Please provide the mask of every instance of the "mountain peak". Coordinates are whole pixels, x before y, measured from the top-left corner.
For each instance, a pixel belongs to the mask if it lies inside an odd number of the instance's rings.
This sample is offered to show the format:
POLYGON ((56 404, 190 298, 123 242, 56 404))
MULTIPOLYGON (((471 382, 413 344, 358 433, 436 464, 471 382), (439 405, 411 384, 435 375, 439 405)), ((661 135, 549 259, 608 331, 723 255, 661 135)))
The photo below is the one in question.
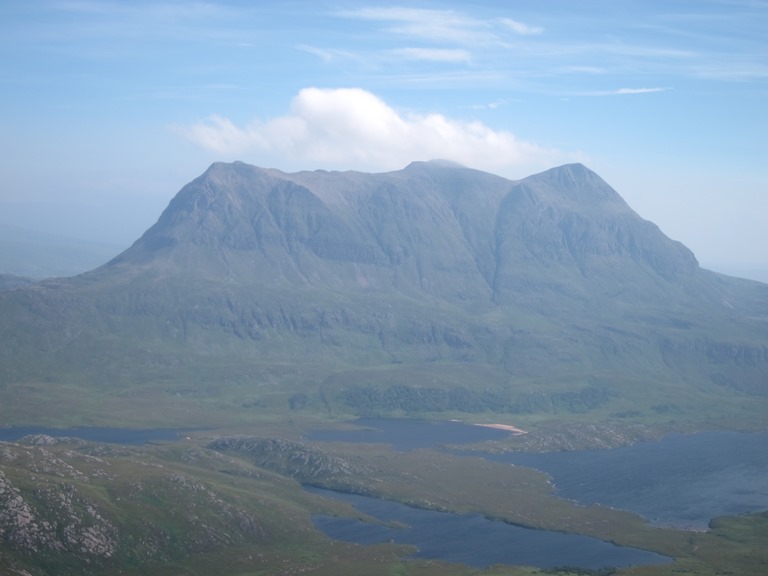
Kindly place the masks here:
POLYGON ((410 163, 404 170, 405 171, 424 168, 454 168, 465 169, 467 167, 455 161, 444 159, 433 159, 426 161, 415 161, 410 163))
POLYGON ((571 203, 572 207, 579 205, 583 208, 593 205, 613 204, 615 208, 629 211, 631 210, 621 196, 596 173, 580 163, 574 163, 552 168, 524 179, 524 182, 538 187, 541 193, 546 193, 552 195, 562 201, 571 203))
POLYGON ((528 177, 519 182, 516 195, 508 200, 508 209, 503 213, 509 224, 518 228, 524 240, 519 250, 517 265, 521 265, 533 253, 538 260, 553 260, 562 263, 568 262, 586 276, 598 279, 605 286, 625 284, 631 275, 643 268, 662 282, 696 273, 698 263, 692 252, 680 243, 667 238, 656 225, 639 217, 617 192, 593 171, 580 163, 556 167, 528 177), (633 266, 640 266, 632 272, 633 266))

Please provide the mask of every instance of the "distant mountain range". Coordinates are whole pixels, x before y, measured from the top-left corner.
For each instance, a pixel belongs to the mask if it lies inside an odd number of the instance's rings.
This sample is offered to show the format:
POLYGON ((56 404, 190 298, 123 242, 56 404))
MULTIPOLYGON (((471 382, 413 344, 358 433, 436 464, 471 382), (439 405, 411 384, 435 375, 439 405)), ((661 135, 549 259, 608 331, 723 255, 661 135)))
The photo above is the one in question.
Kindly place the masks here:
POLYGON ((565 165, 517 181, 443 162, 417 162, 400 171, 379 174, 316 171, 290 174, 238 163, 217 163, 179 192, 153 226, 126 251, 99 268, 73 278, 49 280, 0 295, 0 397, 28 389, 91 392, 124 398, 149 394, 160 404, 177 397, 193 403, 202 398, 225 398, 235 410, 307 410, 357 414, 502 413, 648 421, 758 421, 768 404, 768 285, 702 270, 692 252, 640 217, 596 174, 580 164, 565 165))
POLYGON ((93 269, 118 254, 124 247, 108 243, 85 240, 31 229, 6 223, 0 223, 0 275, 12 275, 37 279, 54 277, 71 276, 93 269))

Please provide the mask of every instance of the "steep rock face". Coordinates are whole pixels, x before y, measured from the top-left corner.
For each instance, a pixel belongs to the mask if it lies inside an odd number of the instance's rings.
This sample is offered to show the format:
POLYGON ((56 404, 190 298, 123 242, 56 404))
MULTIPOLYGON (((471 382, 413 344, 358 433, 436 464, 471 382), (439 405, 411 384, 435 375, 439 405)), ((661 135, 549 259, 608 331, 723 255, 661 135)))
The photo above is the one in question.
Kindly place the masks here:
POLYGON ((197 274, 251 282, 346 289, 389 289, 448 297, 464 291, 488 297, 494 258, 489 237, 479 246, 478 225, 489 230, 496 205, 511 183, 503 179, 458 168, 451 169, 466 181, 463 187, 460 178, 445 187, 446 175, 432 166, 414 165, 401 172, 376 175, 328 172, 287 174, 237 163, 233 165, 216 164, 180 192, 153 227, 135 245, 111 263, 111 267, 162 260, 169 266, 194 266, 197 274), (475 205, 474 215, 461 209, 469 204, 475 205), (485 277, 475 277, 478 266, 484 270, 485 277), (479 209, 488 208, 479 223, 479 209))
POLYGON ((698 264, 692 253, 682 245, 667 238, 655 225, 640 218, 619 195, 595 174, 581 165, 569 165, 527 178, 518 184, 505 198, 497 216, 497 272, 494 284, 497 300, 508 301, 521 296, 521 292, 553 288, 565 295, 572 294, 586 300, 589 294, 630 294, 632 298, 647 299, 669 291, 669 283, 678 281, 685 284, 698 270, 698 264))
MULTIPOLYGON (((165 267, 203 277, 261 284, 304 286, 342 290, 385 289, 448 300, 470 300, 488 305, 509 302, 527 291, 545 286, 570 286, 565 292, 578 295, 600 286, 605 290, 631 289, 633 284, 661 284, 694 274, 699 266, 689 250, 665 237, 655 225, 639 218, 605 182, 581 165, 567 165, 515 182, 464 168, 432 163, 416 163, 399 172, 371 175, 323 172, 288 174, 239 164, 216 164, 177 195, 152 229, 108 266, 164 263, 165 267)), ((648 286, 643 286, 633 295, 642 297, 648 286)))

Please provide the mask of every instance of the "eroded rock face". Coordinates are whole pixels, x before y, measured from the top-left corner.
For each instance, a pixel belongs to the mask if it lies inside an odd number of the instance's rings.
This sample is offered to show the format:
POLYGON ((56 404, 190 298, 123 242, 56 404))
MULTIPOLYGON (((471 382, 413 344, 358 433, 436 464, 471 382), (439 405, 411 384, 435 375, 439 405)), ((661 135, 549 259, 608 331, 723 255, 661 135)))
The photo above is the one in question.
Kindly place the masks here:
POLYGON ((54 543, 53 535, 50 524, 46 522, 38 522, 36 515, 31 507, 22 497, 19 490, 13 486, 2 471, 0 471, 0 538, 11 543, 14 547, 31 552, 37 551, 42 547, 46 547, 61 543, 54 543))
POLYGON ((0 469, 0 540, 9 544, 11 548, 24 553, 47 552, 67 552, 84 560, 112 558, 118 548, 118 532, 117 527, 102 516, 95 504, 77 490, 73 484, 65 483, 35 489, 26 499, 19 490, 0 469))
MULTIPOLYGON (((132 566, 152 566, 203 552, 262 542, 267 536, 260 504, 237 490, 237 498, 216 484, 188 472, 186 463, 175 469, 175 454, 169 461, 149 449, 106 446, 75 440, 35 436, 25 438, 17 443, 0 442, 0 576, 17 575, 32 576, 54 574, 61 576, 109 573, 128 561, 132 566)), ((214 462, 239 475, 240 469, 220 453, 214 453, 214 462)), ((208 459, 207 451, 190 448, 183 461, 208 459)), ((242 474, 247 478, 252 471, 246 466, 242 474)))

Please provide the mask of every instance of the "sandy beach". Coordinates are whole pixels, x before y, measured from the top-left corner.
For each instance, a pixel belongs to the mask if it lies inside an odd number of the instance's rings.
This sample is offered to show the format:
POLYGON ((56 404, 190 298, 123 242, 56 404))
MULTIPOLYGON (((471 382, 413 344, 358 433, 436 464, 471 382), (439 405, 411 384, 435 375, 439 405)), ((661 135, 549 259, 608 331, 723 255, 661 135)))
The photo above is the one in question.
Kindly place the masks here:
POLYGON ((494 423, 492 424, 474 424, 477 426, 499 429, 503 430, 508 431, 516 435, 527 434, 527 431, 521 429, 511 425, 494 423))

